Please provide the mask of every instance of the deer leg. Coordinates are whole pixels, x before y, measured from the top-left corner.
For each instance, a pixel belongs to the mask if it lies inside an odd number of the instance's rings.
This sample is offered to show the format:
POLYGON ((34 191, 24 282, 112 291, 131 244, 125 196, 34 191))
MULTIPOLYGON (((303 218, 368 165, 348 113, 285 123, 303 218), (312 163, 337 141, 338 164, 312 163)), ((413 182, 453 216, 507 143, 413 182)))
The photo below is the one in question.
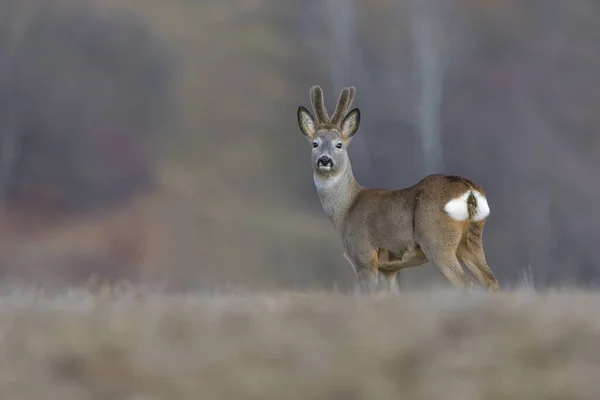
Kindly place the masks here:
POLYGON ((384 276, 385 278, 387 291, 390 293, 397 294, 399 291, 398 285, 396 280, 399 270, 394 270, 396 271, 380 271, 384 276))
POLYGON ((445 277, 455 286, 469 289, 473 287, 473 283, 467 275, 455 255, 449 254, 439 258, 429 258, 432 262, 445 277))
POLYGON ((459 253, 459 259, 473 274, 479 282, 482 285, 489 290, 495 292, 499 291, 499 285, 486 261, 482 248, 471 253, 463 252, 459 253))
POLYGON ((462 240, 457 252, 457 256, 462 263, 467 267, 481 284, 489 290, 495 292, 499 290, 499 285, 490 268, 487 264, 483 248, 482 237, 485 221, 479 221, 471 224, 468 228, 465 235, 462 240))
POLYGON ((357 273, 357 269, 354 263, 350 257, 345 253, 343 253, 343 257, 347 260, 350 265, 350 266, 355 273, 357 273))
POLYGON ((356 246, 349 252, 345 252, 344 255, 357 275, 357 279, 358 283, 356 288, 358 292, 365 294, 373 294, 377 292, 379 288, 378 263, 378 253, 376 249, 371 249, 367 246, 356 246))
POLYGON ((358 288, 362 294, 375 294, 378 290, 378 272, 376 269, 365 267, 359 267, 357 271, 358 281, 358 288))
POLYGON ((458 259, 456 254, 463 238, 464 226, 461 222, 455 221, 445 215, 439 215, 425 206, 423 209, 417 209, 415 216, 417 242, 425 256, 454 286, 464 288, 471 288, 473 284, 462 267, 458 259))
POLYGON ((469 278, 459 262, 454 251, 443 250, 421 245, 422 249, 426 256, 436 267, 453 285, 458 287, 469 288, 473 287, 473 283, 469 278))

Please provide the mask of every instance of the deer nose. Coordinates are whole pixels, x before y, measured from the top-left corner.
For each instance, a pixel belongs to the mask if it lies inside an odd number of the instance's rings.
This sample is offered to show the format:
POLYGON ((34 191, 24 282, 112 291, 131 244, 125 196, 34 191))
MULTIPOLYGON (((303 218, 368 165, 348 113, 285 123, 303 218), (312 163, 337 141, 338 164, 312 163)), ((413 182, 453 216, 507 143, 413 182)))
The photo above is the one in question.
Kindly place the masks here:
POLYGON ((328 165, 333 165, 333 161, 329 156, 325 155, 323 156, 321 156, 318 160, 318 164, 321 165, 327 166, 328 165))

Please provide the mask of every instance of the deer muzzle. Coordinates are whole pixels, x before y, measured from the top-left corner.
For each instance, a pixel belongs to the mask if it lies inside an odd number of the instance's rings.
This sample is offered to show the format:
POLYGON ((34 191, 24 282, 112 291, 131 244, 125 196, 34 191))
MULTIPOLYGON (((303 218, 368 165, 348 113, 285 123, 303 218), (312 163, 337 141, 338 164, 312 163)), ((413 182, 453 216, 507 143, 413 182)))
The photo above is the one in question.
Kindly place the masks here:
POLYGON ((333 161, 330 156, 324 155, 317 160, 317 166, 320 170, 327 171, 331 170, 333 166, 333 161))

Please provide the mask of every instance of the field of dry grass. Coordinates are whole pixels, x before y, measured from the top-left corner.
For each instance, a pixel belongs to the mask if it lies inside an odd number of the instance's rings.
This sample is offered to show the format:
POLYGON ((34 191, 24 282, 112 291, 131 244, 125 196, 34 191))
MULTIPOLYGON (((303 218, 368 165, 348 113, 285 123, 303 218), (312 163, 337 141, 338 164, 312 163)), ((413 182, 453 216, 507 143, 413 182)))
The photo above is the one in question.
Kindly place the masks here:
POLYGON ((121 292, 74 290, 50 295, 23 289, 4 289, 0 298, 0 399, 23 399, 257 399, 447 399, 597 399, 600 394, 600 299, 596 294, 580 292, 554 292, 539 294, 526 291, 505 292, 494 295, 478 292, 467 294, 444 289, 433 291, 407 291, 398 296, 359 297, 337 293, 301 293, 285 292, 265 294, 228 293, 160 294, 131 288, 121 292))

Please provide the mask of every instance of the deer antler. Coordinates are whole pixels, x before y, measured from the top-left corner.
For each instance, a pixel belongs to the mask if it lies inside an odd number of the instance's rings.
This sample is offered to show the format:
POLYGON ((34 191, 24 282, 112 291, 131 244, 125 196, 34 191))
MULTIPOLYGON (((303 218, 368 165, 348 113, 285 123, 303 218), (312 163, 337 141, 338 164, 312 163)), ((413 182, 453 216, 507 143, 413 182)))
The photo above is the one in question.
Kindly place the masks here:
POLYGON ((356 90, 353 86, 342 89, 334 113, 331 118, 329 116, 325 106, 323 91, 320 86, 312 86, 310 89, 310 96, 312 105, 315 113, 316 125, 325 124, 331 124, 337 126, 339 125, 353 102, 356 90))
POLYGON ((353 101, 356 89, 353 86, 345 88, 341 91, 335 111, 333 115, 330 120, 330 123, 337 126, 342 122, 342 120, 346 115, 353 101))
POLYGON ((310 89, 310 95, 311 101, 315 114, 316 121, 316 125, 327 123, 329 122, 329 118, 324 102, 324 98, 322 88, 319 86, 312 86, 310 89))

